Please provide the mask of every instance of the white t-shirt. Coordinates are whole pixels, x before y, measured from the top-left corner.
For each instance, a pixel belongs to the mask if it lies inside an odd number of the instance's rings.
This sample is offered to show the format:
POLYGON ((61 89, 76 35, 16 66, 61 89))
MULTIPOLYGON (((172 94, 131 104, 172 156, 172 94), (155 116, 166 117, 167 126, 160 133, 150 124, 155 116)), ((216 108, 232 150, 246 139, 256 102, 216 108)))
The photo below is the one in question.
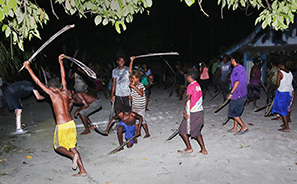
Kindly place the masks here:
POLYGON ((289 70, 289 73, 284 72, 286 71, 280 70, 283 75, 283 77, 280 82, 280 84, 278 88, 279 91, 282 92, 292 92, 293 90, 292 82, 293 80, 293 76, 291 72, 289 70))

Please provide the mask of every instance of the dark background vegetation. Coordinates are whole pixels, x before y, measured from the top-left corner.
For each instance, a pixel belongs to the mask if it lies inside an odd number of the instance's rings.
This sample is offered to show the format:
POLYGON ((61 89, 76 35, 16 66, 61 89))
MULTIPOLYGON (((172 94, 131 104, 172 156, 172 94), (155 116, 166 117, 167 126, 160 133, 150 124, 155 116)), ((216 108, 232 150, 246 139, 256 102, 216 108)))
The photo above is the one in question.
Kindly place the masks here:
MULTIPOLYGON (((177 60, 184 64, 189 62, 196 63, 203 61, 207 63, 219 55, 248 35, 255 27, 254 22, 258 14, 255 9, 231 11, 224 8, 223 15, 225 18, 221 19, 221 10, 216 0, 206 0, 202 3, 204 10, 210 15, 207 18, 200 10, 197 2, 190 7, 178 0, 155 0, 152 8, 142 14, 135 15, 132 23, 127 25, 127 30, 118 35, 114 27, 109 24, 106 26, 95 26, 94 22, 94 18, 89 15, 87 19, 78 17, 77 15, 71 16, 66 14, 62 6, 58 5, 54 6, 59 19, 58 21, 52 13, 49 1, 44 1, 38 2, 40 6, 44 8, 50 17, 50 21, 40 32, 43 40, 39 40, 35 38, 30 42, 25 42, 25 50, 31 52, 39 47, 51 36, 67 24, 76 24, 75 28, 68 31, 63 34, 55 40, 36 58, 36 62, 43 66, 50 66, 51 70, 56 70, 57 66, 57 58, 60 53, 64 53, 72 57, 76 50, 79 50, 77 58, 86 62, 97 62, 103 66, 110 62, 115 62, 117 53, 122 52, 126 55, 126 61, 128 61, 130 56, 148 53, 176 51, 180 53, 180 56, 174 56, 166 57, 170 60, 177 60)), ((152 60, 161 60, 158 58, 149 58, 138 62, 144 62, 152 60)))

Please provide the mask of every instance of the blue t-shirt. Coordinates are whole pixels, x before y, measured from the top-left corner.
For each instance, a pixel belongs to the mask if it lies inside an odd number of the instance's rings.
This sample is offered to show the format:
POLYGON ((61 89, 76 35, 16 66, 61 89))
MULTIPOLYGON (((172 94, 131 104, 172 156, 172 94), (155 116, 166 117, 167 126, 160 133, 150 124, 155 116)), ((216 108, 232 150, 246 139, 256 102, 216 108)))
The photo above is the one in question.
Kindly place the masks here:
POLYGON ((244 97, 246 94, 247 96, 247 76, 245 68, 241 65, 238 65, 234 67, 230 77, 231 79, 232 89, 233 87, 235 82, 238 81, 239 81, 239 84, 235 91, 234 91, 231 99, 238 99, 244 97))

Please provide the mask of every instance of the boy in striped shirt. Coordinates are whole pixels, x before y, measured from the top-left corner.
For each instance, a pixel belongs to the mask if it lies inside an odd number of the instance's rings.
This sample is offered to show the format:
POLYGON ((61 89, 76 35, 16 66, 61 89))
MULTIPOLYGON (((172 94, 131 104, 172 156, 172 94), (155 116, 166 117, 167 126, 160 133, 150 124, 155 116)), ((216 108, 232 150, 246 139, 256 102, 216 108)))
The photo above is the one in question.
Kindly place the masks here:
MULTIPOLYGON (((144 85, 140 82, 142 75, 140 71, 133 71, 131 74, 131 81, 129 85, 131 89, 132 105, 132 112, 134 112, 142 116, 143 117, 143 121, 142 125, 144 129, 146 134, 144 137, 145 138, 151 137, 150 136, 147 124, 145 120, 145 112, 146 102, 145 93, 145 89, 144 85)), ((142 128, 140 127, 139 127, 140 129, 142 128)))

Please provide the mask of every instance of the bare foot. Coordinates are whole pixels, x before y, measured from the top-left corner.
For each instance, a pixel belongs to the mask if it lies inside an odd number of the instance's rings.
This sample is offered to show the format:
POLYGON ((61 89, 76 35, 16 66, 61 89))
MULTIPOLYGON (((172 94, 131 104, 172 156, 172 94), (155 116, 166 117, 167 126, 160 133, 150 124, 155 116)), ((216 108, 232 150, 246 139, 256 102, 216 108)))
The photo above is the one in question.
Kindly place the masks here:
POLYGON ((147 134, 143 137, 146 138, 150 137, 150 134, 147 134))
POLYGON ((96 126, 92 125, 88 128, 91 130, 95 129, 95 127, 96 126))
POLYGON ((290 132, 290 129, 288 128, 281 128, 283 129, 278 129, 278 131, 286 132, 290 132))
POLYGON ((118 152, 124 150, 124 147, 123 147, 118 150, 116 151, 118 152))
POLYGON ((85 172, 80 172, 71 176, 79 177, 83 177, 87 176, 87 173, 85 172))
POLYGON ((91 134, 91 131, 89 130, 85 130, 81 133, 79 134, 82 135, 91 134))
POLYGON ((180 150, 177 152, 182 153, 192 153, 193 151, 193 149, 187 149, 189 148, 185 149, 184 151, 180 151, 180 150))
POLYGON ((277 118, 273 118, 270 120, 274 120, 281 121, 281 118, 279 117, 275 117, 277 118))
POLYGON ((206 155, 209 153, 205 150, 201 150, 199 153, 206 155))
POLYGON ((78 156, 80 155, 76 154, 73 156, 72 164, 73 162, 72 169, 75 170, 77 169, 77 164, 78 156))
POLYGON ((134 138, 134 144, 137 144, 138 142, 137 138, 134 138))
POLYGON ((228 130, 227 131, 227 132, 232 133, 237 132, 237 130, 235 129, 230 129, 228 130))

